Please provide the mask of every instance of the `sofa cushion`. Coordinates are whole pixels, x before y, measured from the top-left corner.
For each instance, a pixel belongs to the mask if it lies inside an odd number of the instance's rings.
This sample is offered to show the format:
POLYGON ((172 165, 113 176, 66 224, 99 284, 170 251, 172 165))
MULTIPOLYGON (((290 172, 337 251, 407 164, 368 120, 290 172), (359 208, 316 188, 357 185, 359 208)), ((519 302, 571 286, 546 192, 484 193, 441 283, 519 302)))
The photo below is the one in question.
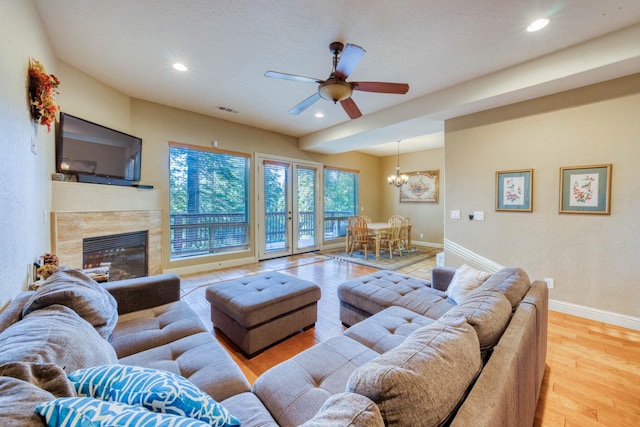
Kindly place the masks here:
POLYGON ((460 303, 461 299, 470 292, 478 287, 490 277, 490 273, 477 270, 465 264, 464 264, 457 269, 446 291, 446 295, 458 303, 460 303))
POLYGON ((215 426, 232 426, 240 424, 238 420, 231 416, 225 408, 196 387, 185 378, 170 372, 134 366, 129 366, 115 364, 82 369, 71 373, 68 377, 74 385, 78 395, 119 402, 127 404, 140 406, 152 411, 191 417, 208 423, 215 426))
POLYGON ((140 407, 128 405, 117 402, 103 401, 87 397, 68 397, 56 399, 38 406, 36 410, 42 416, 49 427, 110 427, 119 426, 134 427, 138 426, 171 427, 204 427, 209 426, 207 423, 191 418, 168 414, 152 412, 140 407))
POLYGON ((68 373, 86 367, 114 363, 118 360, 110 344, 98 334, 94 328, 71 309, 61 305, 52 305, 46 308, 40 309, 32 312, 0 334, 0 364, 5 363, 19 361, 30 363, 53 363, 59 365, 68 373))
POLYGON ((256 395, 250 392, 243 392, 230 397, 221 402, 241 423, 242 426, 277 427, 279 427, 268 410, 256 395))
POLYGON ((120 364, 144 366, 149 368, 165 370, 183 376, 217 401, 221 401, 236 394, 249 391, 251 387, 241 370, 225 349, 204 326, 196 312, 185 301, 178 301, 173 303, 121 315, 110 341, 118 355, 120 364))
POLYGON ((200 318, 185 301, 177 301, 148 309, 132 312, 119 316, 118 322, 111 336, 110 341, 120 359, 121 358, 166 344, 188 336, 204 332, 208 332, 200 318))
POLYGON ((355 369, 376 357, 380 354, 360 343, 345 336, 340 335, 321 342, 288 360, 273 367, 261 375, 254 383, 253 391, 269 410, 278 424, 285 426, 297 426, 312 418, 331 395, 343 392, 351 374, 355 369))
POLYGON ((528 276, 525 271, 520 268, 508 267, 500 270, 495 273, 480 286, 477 290, 496 290, 504 294, 511 304, 513 310, 524 297, 530 288, 530 281, 528 276))
POLYGON ((510 321, 512 310, 509 302, 504 295, 496 291, 484 290, 477 292, 473 292, 463 298, 459 304, 443 315, 441 319, 444 320, 451 318, 464 317, 467 321, 475 330, 478 336, 482 356, 484 361, 485 356, 497 343, 510 321))
POLYGON ((217 401, 221 401, 235 394, 250 391, 251 387, 239 366, 234 361, 222 345, 212 337, 211 333, 204 332, 192 335, 119 359, 120 364, 143 366, 154 369, 159 369, 175 373, 186 378, 200 389, 217 401))
POLYGON ((345 392, 333 395, 325 402, 316 416, 302 425, 302 427, 351 427, 355 426, 362 427, 384 427, 384 421, 380 412, 376 404, 366 397, 358 394, 345 392))
POLYGON ((434 322, 434 320, 418 314, 404 308, 392 306, 358 323, 344 331, 344 335, 357 341, 374 350, 379 353, 383 353, 396 347, 407 339, 409 335, 420 327, 425 326, 434 322))
POLYGON ((57 397, 69 397, 74 396, 74 389, 66 377, 66 373, 58 366, 53 364, 30 364, 19 362, 0 365, 0 424, 7 427, 42 426, 42 420, 35 412, 35 408, 40 404, 51 400, 57 397))
POLYGON ((438 322, 422 327, 411 334, 404 343, 356 369, 350 378, 345 391, 365 395, 377 404, 387 425, 416 425, 435 426, 447 420, 464 396, 468 388, 482 367, 477 335, 471 326, 461 317, 438 322))
POLYGON ((42 421, 38 414, 35 413, 35 408, 40 404, 51 400, 55 398, 51 393, 31 383, 16 378, 0 376, 0 419, 3 426, 18 427, 42 427, 42 421))
POLYGON ((67 269, 56 272, 39 287, 24 306, 23 317, 34 311, 54 304, 67 306, 73 310, 81 317, 95 327, 102 337, 108 338, 117 323, 117 302, 102 286, 78 270, 67 269))
POLYGON ((2 332, 10 326, 22 319, 22 311, 26 302, 29 300, 34 293, 34 291, 26 291, 20 293, 10 302, 8 306, 3 309, 0 313, 0 333, 2 332))

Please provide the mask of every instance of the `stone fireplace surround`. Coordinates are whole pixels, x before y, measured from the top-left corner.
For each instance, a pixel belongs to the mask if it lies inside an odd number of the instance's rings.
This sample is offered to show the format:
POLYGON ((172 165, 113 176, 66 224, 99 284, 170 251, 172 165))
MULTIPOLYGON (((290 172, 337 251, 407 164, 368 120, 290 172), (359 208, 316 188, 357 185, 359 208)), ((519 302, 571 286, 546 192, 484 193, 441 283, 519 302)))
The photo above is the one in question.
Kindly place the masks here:
POLYGON ((161 257, 162 252, 161 235, 161 210, 128 210, 126 211, 56 211, 52 213, 52 251, 57 254, 61 265, 76 268, 83 268, 83 238, 94 237, 138 231, 148 231, 147 255, 148 259, 148 275, 162 274, 161 257))

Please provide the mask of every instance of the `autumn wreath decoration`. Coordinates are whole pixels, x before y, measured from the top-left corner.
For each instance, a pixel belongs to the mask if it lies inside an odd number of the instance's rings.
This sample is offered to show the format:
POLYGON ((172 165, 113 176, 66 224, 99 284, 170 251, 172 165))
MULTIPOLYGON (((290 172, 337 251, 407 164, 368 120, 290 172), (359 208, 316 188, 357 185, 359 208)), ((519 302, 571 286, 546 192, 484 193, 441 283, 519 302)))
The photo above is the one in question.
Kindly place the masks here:
POLYGON ((28 72, 29 78, 29 90, 31 113, 34 121, 39 124, 47 126, 47 131, 50 132, 52 123, 55 122, 55 114, 60 108, 54 99, 55 94, 59 93, 57 90, 60 82, 56 76, 52 74, 47 74, 43 65, 37 60, 31 59, 29 63, 29 68, 28 72))

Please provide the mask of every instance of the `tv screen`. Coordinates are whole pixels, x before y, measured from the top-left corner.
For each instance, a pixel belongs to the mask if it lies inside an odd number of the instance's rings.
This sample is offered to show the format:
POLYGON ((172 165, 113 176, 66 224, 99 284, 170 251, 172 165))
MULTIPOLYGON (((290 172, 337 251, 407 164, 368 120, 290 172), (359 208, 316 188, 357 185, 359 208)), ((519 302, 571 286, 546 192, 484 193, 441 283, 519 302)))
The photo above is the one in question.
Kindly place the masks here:
POLYGON ((140 180, 141 162, 141 138, 126 134, 68 114, 61 112, 56 142, 56 170, 60 173, 78 175, 78 181, 125 185, 133 185, 133 182, 140 180))

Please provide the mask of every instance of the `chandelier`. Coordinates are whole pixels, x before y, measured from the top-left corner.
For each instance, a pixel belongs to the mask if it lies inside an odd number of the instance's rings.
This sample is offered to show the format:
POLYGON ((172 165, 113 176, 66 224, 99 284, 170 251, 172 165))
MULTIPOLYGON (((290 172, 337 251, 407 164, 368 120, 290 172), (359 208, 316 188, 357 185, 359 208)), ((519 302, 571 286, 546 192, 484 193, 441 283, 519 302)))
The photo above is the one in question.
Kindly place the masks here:
POLYGON ((399 151, 399 147, 400 141, 398 141, 398 146, 397 163, 396 170, 395 174, 387 177, 388 183, 391 185, 395 185, 396 187, 400 187, 408 182, 409 178, 406 174, 400 174, 399 157, 400 152, 399 151))

